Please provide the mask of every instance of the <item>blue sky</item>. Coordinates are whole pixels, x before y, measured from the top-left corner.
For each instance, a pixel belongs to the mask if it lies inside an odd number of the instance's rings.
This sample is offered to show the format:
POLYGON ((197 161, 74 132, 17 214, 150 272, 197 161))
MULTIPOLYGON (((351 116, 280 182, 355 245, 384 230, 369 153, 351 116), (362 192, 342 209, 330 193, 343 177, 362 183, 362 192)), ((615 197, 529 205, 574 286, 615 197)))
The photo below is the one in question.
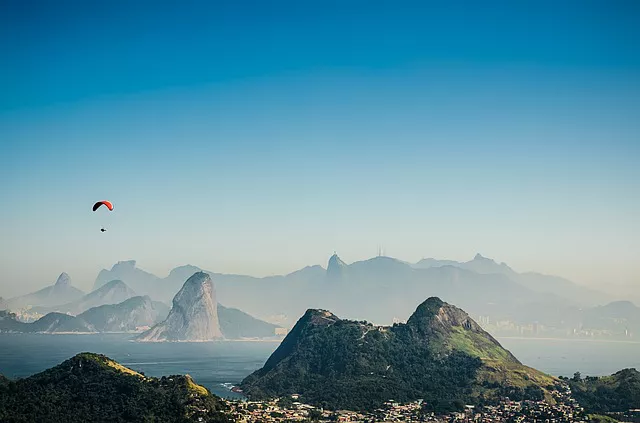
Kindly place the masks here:
POLYGON ((0 193, 0 264, 3 276, 0 296, 11 296, 50 282, 66 270, 80 287, 89 288, 99 269, 122 259, 137 259, 140 266, 163 276, 174 266, 189 263, 217 271, 263 275, 288 272, 309 264, 324 264, 334 249, 348 262, 372 256, 382 244, 390 255, 413 262, 425 256, 469 260, 477 251, 517 268, 559 274, 590 285, 638 287, 640 239, 640 6, 635 1, 411 2, 370 1, 180 2, 69 2, 3 2, 0 8, 0 193), (91 204, 98 199, 112 199, 117 209, 112 213, 90 213, 91 204))

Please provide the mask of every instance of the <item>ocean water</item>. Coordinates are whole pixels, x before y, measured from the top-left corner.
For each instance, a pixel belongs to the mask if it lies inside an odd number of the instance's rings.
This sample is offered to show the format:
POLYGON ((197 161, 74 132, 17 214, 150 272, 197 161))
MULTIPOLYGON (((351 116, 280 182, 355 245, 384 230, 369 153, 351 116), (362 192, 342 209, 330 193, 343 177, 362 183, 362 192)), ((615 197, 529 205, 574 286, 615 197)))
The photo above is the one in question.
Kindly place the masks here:
POLYGON ((509 350, 524 364, 555 376, 572 376, 577 370, 584 376, 598 376, 609 375, 625 368, 635 368, 640 370, 640 342, 622 342, 606 341, 572 340, 506 338, 497 338, 504 348, 509 350))
POLYGON ((10 378, 26 377, 52 367, 81 352, 91 352, 103 354, 126 366, 150 376, 158 376, 177 374, 190 374, 196 382, 206 387, 212 392, 223 397, 234 398, 239 396, 229 390, 231 386, 238 383, 249 374, 261 367, 269 356, 278 347, 278 342, 237 342, 233 341, 194 343, 139 343, 130 341, 132 335, 114 334, 74 335, 20 334, 0 334, 0 373, 10 378))
MULTIPOLYGON (((186 343, 138 343, 130 341, 131 335, 113 334, 83 335, 8 334, 0 334, 0 373, 11 378, 26 377, 56 365, 80 352, 92 352, 104 354, 133 369, 151 376, 178 374, 189 374, 198 382, 217 395, 229 398, 238 397, 229 388, 260 367, 277 347, 278 342, 228 342, 186 343)), ((525 364, 550 374, 570 376, 578 370, 584 375, 606 375, 627 367, 640 368, 640 343, 500 338, 500 342, 525 364)))

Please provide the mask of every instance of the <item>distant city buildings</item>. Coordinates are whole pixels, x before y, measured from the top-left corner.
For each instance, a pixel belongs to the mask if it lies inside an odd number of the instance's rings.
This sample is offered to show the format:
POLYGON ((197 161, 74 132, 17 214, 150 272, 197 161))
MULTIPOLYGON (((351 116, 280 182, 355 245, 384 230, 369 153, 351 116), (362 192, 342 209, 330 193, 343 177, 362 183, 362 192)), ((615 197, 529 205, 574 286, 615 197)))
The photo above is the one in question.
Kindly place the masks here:
POLYGON ((500 337, 521 337, 570 339, 575 338, 582 339, 605 340, 632 340, 636 339, 633 332, 623 325, 624 322, 617 322, 620 328, 610 329, 594 329, 586 328, 581 325, 576 327, 567 326, 557 327, 549 326, 536 322, 525 324, 518 323, 507 319, 495 319, 489 316, 479 315, 476 320, 483 329, 495 336, 500 337))

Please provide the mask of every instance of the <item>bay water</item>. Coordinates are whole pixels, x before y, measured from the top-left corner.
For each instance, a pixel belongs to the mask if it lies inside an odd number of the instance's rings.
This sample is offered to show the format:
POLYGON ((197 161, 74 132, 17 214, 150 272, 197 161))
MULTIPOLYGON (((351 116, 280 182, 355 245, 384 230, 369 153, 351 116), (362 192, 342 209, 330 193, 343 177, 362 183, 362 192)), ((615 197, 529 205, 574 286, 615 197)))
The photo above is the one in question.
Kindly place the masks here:
MULTIPOLYGON (((230 341, 186 343, 139 343, 131 341, 132 336, 124 334, 61 335, 35 334, 0 334, 0 373, 10 378, 26 377, 52 367, 81 352, 91 352, 103 354, 126 366, 150 376, 167 376, 175 374, 189 374, 199 383, 218 395, 229 398, 239 397, 228 389, 261 366, 278 346, 278 342, 230 341)), ((633 367, 640 369, 640 343, 541 339, 499 338, 500 343, 525 364, 556 376, 570 376, 578 370, 583 376, 590 375, 597 376, 610 374, 624 368, 633 367)))

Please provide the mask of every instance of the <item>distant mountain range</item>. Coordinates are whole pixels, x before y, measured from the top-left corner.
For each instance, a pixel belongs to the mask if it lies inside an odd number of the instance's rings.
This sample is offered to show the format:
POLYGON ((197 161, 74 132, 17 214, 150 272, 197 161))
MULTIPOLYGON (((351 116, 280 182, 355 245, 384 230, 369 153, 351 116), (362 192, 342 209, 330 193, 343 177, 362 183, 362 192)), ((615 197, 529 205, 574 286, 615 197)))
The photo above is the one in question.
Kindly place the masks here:
POLYGON ((112 280, 99 288, 91 292, 72 302, 48 307, 34 307, 33 310, 42 314, 45 314, 52 311, 76 315, 80 314, 91 308, 103 305, 113 304, 117 304, 122 302, 137 295, 127 284, 120 280, 112 280))
POLYGON ((60 313, 50 313, 34 322, 30 323, 26 323, 19 321, 16 315, 6 310, 0 311, 0 332, 23 333, 53 333, 76 332, 93 332, 84 322, 80 322, 76 317, 60 313))
MULTIPOLYGON (((136 267, 134 260, 117 262, 110 270, 101 270, 94 285, 97 291, 116 280, 122 281, 134 291, 124 295, 147 295, 156 301, 169 303, 190 276, 201 271, 210 275, 215 283, 217 300, 228 307, 242 310, 260 319, 288 327, 294 324, 294 318, 309 308, 329 308, 347 318, 364 318, 380 324, 407 320, 407 311, 415 307, 417 298, 437 296, 457 304, 476 316, 485 316, 481 323, 496 333, 522 335, 526 329, 531 335, 542 329, 553 336, 569 336, 574 333, 610 335, 611 331, 597 328, 595 332, 586 330, 586 310, 606 304, 612 300, 605 294, 588 289, 562 278, 534 273, 518 273, 508 266, 477 254, 473 259, 465 262, 427 258, 413 264, 388 257, 379 257, 348 264, 335 255, 330 258, 326 270, 320 266, 309 266, 286 275, 260 278, 242 275, 221 274, 188 265, 175 268, 164 279, 136 267)), ((40 312, 54 311, 78 313, 98 304, 90 299, 77 297, 73 302, 33 309, 40 312)), ((633 321, 626 326, 618 320, 614 331, 622 336, 640 336, 633 321)))
POLYGON ((169 314, 169 307, 163 303, 153 301, 147 296, 134 296, 118 304, 107 304, 91 308, 78 315, 77 318, 87 323, 93 329, 98 332, 126 332, 139 330, 139 328, 152 326, 157 322, 163 320, 169 314))
POLYGON ((380 327, 361 321, 342 320, 329 311, 311 309, 306 312, 261 369, 248 376, 241 384, 243 391, 253 399, 264 399, 298 394, 301 401, 331 409, 374 410, 390 399, 401 402, 407 402, 422 399, 439 412, 459 410, 465 405, 496 402, 505 395, 514 400, 528 399, 553 401, 549 392, 558 383, 556 379, 523 365, 463 311, 432 296, 420 304, 405 324, 380 327))
POLYGON ((132 297, 118 304, 103 305, 92 308, 76 316, 57 312, 51 312, 32 323, 19 322, 15 314, 5 311, 0 312, 0 331, 27 333, 32 332, 36 333, 97 332, 120 332, 135 331, 142 327, 149 327, 165 317, 168 312, 168 307, 162 303, 154 302, 147 296, 142 297, 132 297))
MULTIPOLYGON (((127 261, 121 261, 113 265, 111 270, 104 269, 100 271, 95 281, 93 289, 96 290, 106 284, 114 280, 120 280, 125 282, 132 289, 137 292, 148 294, 150 290, 157 290, 159 286, 160 278, 136 267, 136 261, 131 260, 127 261)), ((158 295, 156 291, 154 298, 158 295)))
POLYGON ((423 259, 414 265, 415 268, 426 269, 436 267, 451 266, 472 271, 481 274, 504 274, 512 280, 535 292, 559 296, 574 304, 593 305, 600 304, 604 301, 611 300, 606 294, 588 288, 582 287, 566 279, 559 277, 546 275, 534 272, 518 273, 513 270, 504 262, 499 264, 493 260, 477 254, 474 259, 466 262, 460 262, 448 260, 438 260, 430 258, 423 259))
POLYGON ((27 332, 50 333, 81 332, 130 332, 153 328, 141 335, 139 340, 154 341, 180 340, 185 341, 200 341, 220 339, 260 338, 275 337, 277 326, 257 319, 237 309, 224 307, 217 303, 210 275, 201 272, 197 272, 184 283, 183 289, 175 296, 171 310, 165 303, 150 300, 150 296, 138 296, 123 282, 118 280, 109 282, 74 302, 48 309, 40 308, 34 309, 48 313, 31 323, 20 321, 17 315, 8 311, 0 311, 0 332, 27 332))
POLYGON ((13 310, 31 306, 41 306, 46 307, 75 301, 83 296, 84 292, 72 286, 70 276, 66 273, 62 273, 58 278, 54 285, 48 286, 36 292, 22 296, 11 298, 4 301, 4 306, 8 309, 13 310))

